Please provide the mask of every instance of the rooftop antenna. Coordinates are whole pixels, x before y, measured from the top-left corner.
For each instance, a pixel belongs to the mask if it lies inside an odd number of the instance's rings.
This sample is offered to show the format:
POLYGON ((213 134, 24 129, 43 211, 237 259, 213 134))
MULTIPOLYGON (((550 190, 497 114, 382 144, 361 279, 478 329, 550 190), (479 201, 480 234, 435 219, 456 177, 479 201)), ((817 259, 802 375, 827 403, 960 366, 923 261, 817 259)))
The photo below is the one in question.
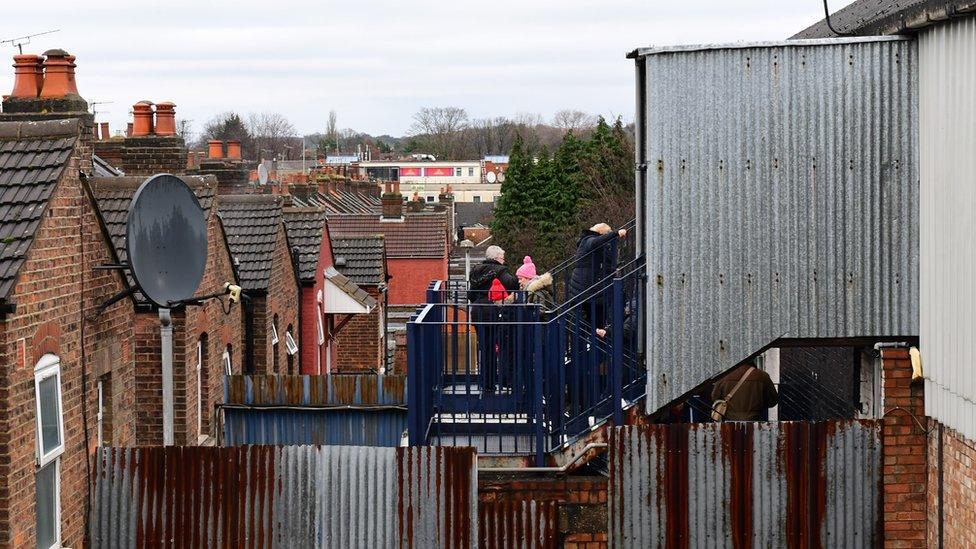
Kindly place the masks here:
POLYGON ((31 38, 61 31, 60 28, 48 31, 28 35, 10 39, 0 40, 0 44, 9 44, 18 48, 19 54, 23 54, 23 45, 29 44, 31 38))
MULTIPOLYGON (((111 104, 115 101, 92 101, 88 103, 93 115, 97 115, 98 111, 95 110, 96 105, 111 104)), ((102 111, 106 113, 111 111, 102 111)))

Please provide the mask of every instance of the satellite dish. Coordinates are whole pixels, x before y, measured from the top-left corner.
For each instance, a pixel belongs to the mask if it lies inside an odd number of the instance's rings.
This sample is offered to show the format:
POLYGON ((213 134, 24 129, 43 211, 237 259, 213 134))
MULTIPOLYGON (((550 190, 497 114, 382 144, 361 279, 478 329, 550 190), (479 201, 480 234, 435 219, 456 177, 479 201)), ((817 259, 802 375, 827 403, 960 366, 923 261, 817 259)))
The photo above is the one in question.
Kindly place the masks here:
POLYGON ((492 171, 488 171, 486 175, 486 180, 487 178, 488 183, 495 183, 497 179, 496 174, 496 173, 492 171))
POLYGON ((137 189, 129 208, 126 233, 126 249, 131 273, 142 293, 152 302, 162 308, 172 307, 175 302, 191 298, 199 285, 203 275, 207 258, 207 233, 204 212, 192 190, 178 177, 168 174, 159 174, 149 178, 137 189))
POLYGON ((260 185, 265 185, 268 183, 269 173, 266 165, 262 163, 258 167, 258 177, 260 185))
POLYGON ((498 181, 502 183, 505 181, 505 177, 504 172, 500 172, 497 177, 498 181))

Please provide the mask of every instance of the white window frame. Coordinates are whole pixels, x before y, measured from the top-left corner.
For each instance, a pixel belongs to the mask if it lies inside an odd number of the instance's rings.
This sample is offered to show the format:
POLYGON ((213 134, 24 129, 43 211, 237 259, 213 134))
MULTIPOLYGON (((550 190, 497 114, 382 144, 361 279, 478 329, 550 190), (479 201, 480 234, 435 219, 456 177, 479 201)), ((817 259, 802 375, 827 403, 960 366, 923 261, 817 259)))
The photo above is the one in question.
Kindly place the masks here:
POLYGON ((286 331, 285 340, 286 351, 288 355, 293 356, 297 354, 299 349, 290 331, 286 331))
POLYGON ((321 305, 317 305, 317 339, 319 347, 325 343, 325 337, 323 323, 323 315, 321 305))
POLYGON ((273 320, 271 327, 272 331, 271 341, 272 345, 275 345, 279 343, 279 338, 276 326, 276 324, 273 320))
POLYGON ((36 452, 38 467, 43 467, 63 454, 65 446, 64 438, 63 405, 61 382, 60 361, 58 357, 53 355, 44 355, 35 368, 35 404, 37 436, 37 443, 36 452), (53 376, 57 379, 58 423, 60 444, 44 454, 41 430, 41 416, 40 385, 42 381, 53 376))
POLYGON ((224 369, 225 375, 232 375, 232 362, 230 354, 226 348, 225 349, 222 356, 222 362, 224 369))
POLYGON ((197 397, 197 425, 198 439, 202 438, 204 434, 202 430, 203 397, 202 390, 202 376, 203 350, 202 339, 198 339, 197 348, 196 375, 197 397))
POLYGON ((462 168, 458 167, 456 167, 455 170, 455 177, 462 177, 462 168))
POLYGON ((64 438, 63 403, 61 383, 60 360, 57 356, 48 354, 43 356, 35 368, 35 423, 37 443, 36 447, 37 467, 35 474, 35 482, 40 471, 50 466, 54 467, 54 523, 55 543, 50 547, 61 547, 61 512, 60 489, 60 456, 64 453, 65 443, 64 438), (58 410, 59 445, 43 455, 43 443, 42 439, 40 385, 41 381, 52 377, 56 378, 58 410))
POLYGON ((470 177, 474 177, 474 167, 469 167, 468 170, 468 176, 470 177))
POLYGON ((97 446, 100 447, 103 445, 103 407, 104 409, 103 400, 103 381, 100 377, 97 382, 97 412, 96 416, 97 422, 97 446))

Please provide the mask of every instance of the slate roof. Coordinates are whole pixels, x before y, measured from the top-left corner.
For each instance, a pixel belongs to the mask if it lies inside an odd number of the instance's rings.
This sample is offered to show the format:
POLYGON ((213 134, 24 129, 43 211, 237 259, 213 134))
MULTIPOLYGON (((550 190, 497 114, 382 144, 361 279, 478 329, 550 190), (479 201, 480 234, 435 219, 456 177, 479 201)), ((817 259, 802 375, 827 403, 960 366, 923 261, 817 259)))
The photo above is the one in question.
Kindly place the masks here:
POLYGON ((326 268, 324 272, 325 278, 333 283, 353 299, 368 309, 372 310, 377 305, 377 301, 364 290, 348 278, 339 272, 332 266, 326 268))
MULTIPOLYGON (((89 183, 101 220, 111 240, 119 261, 125 264, 128 260, 126 249, 126 225, 129 207, 136 191, 147 178, 143 176, 114 176, 110 177, 94 177, 89 183)), ((217 193, 217 182, 213 176, 179 176, 194 192, 204 210, 205 219, 209 217, 217 193)), ((136 299, 141 302, 148 301, 141 294, 137 294, 136 299)), ((135 283, 131 276, 127 274, 130 285, 135 283)))
POLYGON ((48 201, 64 171, 78 139, 79 130, 77 119, 36 122, 0 122, 0 299, 8 299, 40 223, 48 201))
POLYGON ((241 286, 244 290, 259 291, 267 291, 269 286, 278 228, 282 222, 282 200, 280 196, 272 195, 221 195, 218 202, 218 213, 223 221, 231 254, 238 264, 238 270, 241 286))
POLYGON ((283 217, 290 246, 299 248, 299 273, 301 281, 314 281, 319 259, 326 220, 326 211, 321 208, 283 208, 283 217))
POLYGON ((455 222, 456 226, 470 227, 480 223, 487 226, 493 217, 494 203, 490 202, 475 203, 471 202, 457 202, 454 204, 455 212, 455 222))
POLYGON ((385 282, 384 249, 384 238, 378 235, 347 238, 332 238, 332 246, 335 259, 335 269, 359 286, 377 286, 385 282))
POLYGON ((346 192, 329 193, 313 192, 306 197, 292 196, 292 200, 296 205, 312 207, 323 207, 331 214, 344 213, 374 213, 379 214, 381 210, 381 201, 374 197, 357 192, 346 192))
MULTIPOLYGON (((976 12, 976 0, 858 0, 831 15, 831 25, 840 32, 851 32, 862 36, 897 34, 912 32, 952 17, 961 17, 976 12)), ((821 20, 793 36, 793 39, 828 38, 837 36, 827 28, 825 20, 821 20)))
POLYGON ((358 214, 337 214, 329 217, 330 232, 334 237, 345 238, 364 235, 383 235, 386 243, 386 255, 390 258, 444 258, 447 254, 447 212, 405 213, 403 221, 381 221, 380 215, 358 214))

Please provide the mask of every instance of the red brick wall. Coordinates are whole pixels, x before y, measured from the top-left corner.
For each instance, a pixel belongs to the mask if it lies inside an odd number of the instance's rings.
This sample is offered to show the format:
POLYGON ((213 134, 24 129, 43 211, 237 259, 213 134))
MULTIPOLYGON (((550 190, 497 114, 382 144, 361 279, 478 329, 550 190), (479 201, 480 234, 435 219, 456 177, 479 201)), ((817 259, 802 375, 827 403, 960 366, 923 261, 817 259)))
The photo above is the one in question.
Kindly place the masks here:
POLYGON ((391 305, 421 304, 426 302, 426 290, 432 280, 446 280, 448 276, 448 261, 446 257, 439 259, 387 259, 388 271, 392 278, 389 283, 389 301, 391 305))
POLYGON ((95 153, 115 167, 123 171, 127 175, 143 175, 147 176, 162 173, 181 174, 187 169, 187 153, 183 139, 177 136, 140 136, 138 137, 116 138, 94 142, 95 153))
POLYGON ((479 510, 480 524, 479 529, 480 547, 510 547, 497 538, 498 533, 489 531, 485 523, 491 524, 488 515, 523 501, 531 501, 555 504, 557 509, 556 530, 557 542, 560 547, 578 549, 603 549, 608 547, 607 528, 607 479, 603 477, 569 477, 553 476, 528 480, 514 479, 490 479, 483 477, 479 480, 479 510))
POLYGON ((976 547, 976 441, 969 440, 955 430, 943 426, 931 419, 928 427, 931 431, 928 448, 928 542, 930 547, 976 547), (942 478, 942 515, 940 516, 939 504, 940 494, 939 489, 940 473, 942 478), (939 461, 939 444, 940 436, 942 441, 942 462, 939 461), (940 546, 940 523, 942 528, 940 546))
POLYGON ((882 441, 884 450, 883 473, 883 522, 885 547, 924 547, 926 543, 927 511, 927 497, 926 493, 927 471, 926 455, 927 441, 924 429, 916 423, 916 418, 924 423, 924 386, 920 383, 913 384, 911 379, 912 371, 908 349, 882 349, 882 368, 885 415, 882 424, 882 441))
POLYGON ((0 497, 0 546, 35 546, 36 419, 34 389, 34 367, 37 359, 47 350, 60 356, 65 446, 60 472, 61 486, 62 536, 65 546, 81 547, 83 541, 88 471, 86 463, 97 442, 97 386, 96 371, 112 376, 113 444, 133 445, 133 401, 132 354, 129 347, 133 323, 131 302, 123 299, 92 321, 83 321, 82 302, 86 313, 125 287, 117 272, 91 269, 96 265, 112 261, 109 244, 102 236, 92 208, 77 177, 79 167, 90 172, 90 143, 78 146, 49 204, 10 300, 17 304, 16 312, 8 316, 0 326, 2 362, 0 368, 0 497), (84 323, 86 380, 82 380, 81 331, 84 323), (84 397, 87 424, 83 424, 82 401, 84 397))
MULTIPOLYGON (((287 373, 287 354, 284 342, 286 328, 291 324, 293 336, 298 344, 303 344, 299 339, 298 304, 298 287, 283 223, 278 224, 278 233, 267 301, 267 312, 264 320, 263 333, 260 338, 256 329, 255 338, 256 349, 262 349, 262 344, 267 357, 266 364, 268 373, 287 373), (274 315, 278 315, 278 332, 281 339, 278 345, 273 345, 271 327, 274 315), (278 356, 278 372, 272 372, 273 356, 276 351, 278 356)), ((298 374, 300 366, 300 352, 294 358, 293 374, 298 374)))
MULTIPOLYGON (((302 374, 313 374, 326 373, 328 345, 318 345, 317 318, 318 311, 316 307, 319 294, 325 290, 324 270, 334 264, 329 233, 327 225, 324 229, 319 254, 319 262, 316 269, 314 284, 303 288, 301 328, 302 332, 301 348, 302 362, 302 374)), ((336 321, 324 308, 323 302, 323 330, 328 338, 328 324, 330 320, 336 321)), ((332 351, 334 361, 337 356, 335 345, 332 351)))
MULTIPOLYGON (((383 354, 386 350, 379 331, 383 321, 383 297, 376 287, 370 286, 363 287, 379 304, 368 314, 355 314, 342 328, 335 340, 335 345, 337 353, 333 371, 337 373, 347 373, 369 371, 376 371, 383 364, 383 354)), ((341 322, 345 315, 339 315, 337 322, 341 322)))

